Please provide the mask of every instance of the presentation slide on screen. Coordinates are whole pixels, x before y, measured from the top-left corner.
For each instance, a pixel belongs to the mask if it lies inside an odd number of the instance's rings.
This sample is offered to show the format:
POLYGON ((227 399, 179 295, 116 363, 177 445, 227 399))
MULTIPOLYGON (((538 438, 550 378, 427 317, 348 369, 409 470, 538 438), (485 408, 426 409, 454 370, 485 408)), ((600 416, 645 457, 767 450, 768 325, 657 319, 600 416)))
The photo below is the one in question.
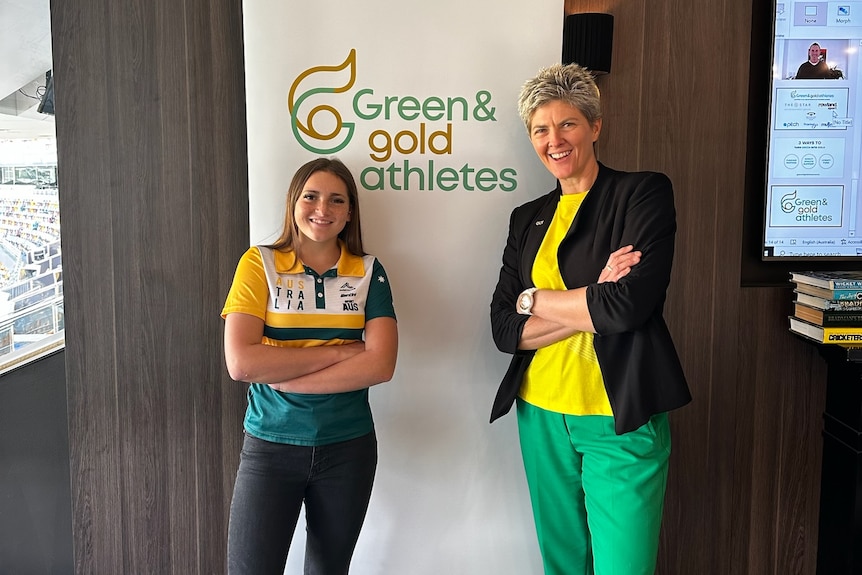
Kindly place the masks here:
POLYGON ((768 212, 769 226, 777 228, 834 228, 842 226, 843 201, 844 189, 840 186, 812 186, 772 186, 771 191, 771 200, 768 212))
POLYGON ((834 178, 839 178, 843 175, 844 163, 844 149, 845 141, 841 138, 774 138, 772 154, 774 160, 773 175, 779 178, 815 178, 819 177, 834 178))
POLYGON ((762 257, 827 257, 862 256, 862 212, 859 208, 859 180, 862 167, 862 126, 856 115, 862 104, 862 81, 859 52, 862 47, 862 2, 794 2, 777 2, 775 14, 766 197, 762 257))
POLYGON ((836 87, 830 86, 826 88, 777 88, 774 94, 775 130, 845 130, 853 124, 852 119, 848 117, 848 109, 847 105, 849 89, 845 87, 836 87))

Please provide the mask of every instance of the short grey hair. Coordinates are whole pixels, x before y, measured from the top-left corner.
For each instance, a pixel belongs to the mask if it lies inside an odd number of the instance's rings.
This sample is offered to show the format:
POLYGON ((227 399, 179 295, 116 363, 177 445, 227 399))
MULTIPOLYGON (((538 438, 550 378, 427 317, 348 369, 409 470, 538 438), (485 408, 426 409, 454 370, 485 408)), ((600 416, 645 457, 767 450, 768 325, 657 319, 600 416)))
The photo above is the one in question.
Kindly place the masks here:
POLYGON ((518 108, 519 114, 529 132, 532 115, 540 107, 552 101, 560 100, 578 109, 586 118, 591 125, 602 117, 599 91, 591 72, 578 64, 557 64, 541 69, 536 76, 526 81, 522 87, 518 100, 518 108))

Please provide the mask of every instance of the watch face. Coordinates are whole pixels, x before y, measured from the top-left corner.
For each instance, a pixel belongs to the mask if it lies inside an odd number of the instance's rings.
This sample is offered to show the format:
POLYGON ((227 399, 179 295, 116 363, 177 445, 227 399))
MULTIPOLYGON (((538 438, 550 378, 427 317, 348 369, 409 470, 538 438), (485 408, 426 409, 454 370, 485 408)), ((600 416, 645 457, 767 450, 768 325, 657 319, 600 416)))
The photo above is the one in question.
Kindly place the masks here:
POLYGON ((532 298, 527 294, 525 294, 520 297, 519 305, 522 310, 528 310, 531 306, 531 302, 532 298))

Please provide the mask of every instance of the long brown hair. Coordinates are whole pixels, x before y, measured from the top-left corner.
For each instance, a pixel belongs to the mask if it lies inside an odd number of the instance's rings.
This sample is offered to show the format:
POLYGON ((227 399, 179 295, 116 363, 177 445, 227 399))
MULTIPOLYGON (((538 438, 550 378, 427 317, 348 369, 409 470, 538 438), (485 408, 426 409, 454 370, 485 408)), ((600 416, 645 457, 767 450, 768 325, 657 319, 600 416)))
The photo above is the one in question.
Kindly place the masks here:
POLYGON ((299 231, 294 218, 294 210, 307 181, 313 174, 321 171, 330 173, 342 180, 347 188, 350 214, 350 219, 337 237, 344 242, 351 253, 361 256, 365 255, 362 242, 360 213, 357 187, 354 179, 350 171, 343 162, 335 158, 318 158, 308 162, 300 167, 294 175, 288 189, 283 229, 281 234, 275 242, 268 247, 275 249, 287 248, 296 250, 298 246, 298 239, 299 231))

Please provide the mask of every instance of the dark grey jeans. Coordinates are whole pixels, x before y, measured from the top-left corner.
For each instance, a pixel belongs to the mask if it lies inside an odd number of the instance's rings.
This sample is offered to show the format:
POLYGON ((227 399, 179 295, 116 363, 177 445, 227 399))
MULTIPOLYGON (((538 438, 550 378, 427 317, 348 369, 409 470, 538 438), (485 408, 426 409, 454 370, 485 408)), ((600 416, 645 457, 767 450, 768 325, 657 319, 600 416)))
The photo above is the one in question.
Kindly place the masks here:
POLYGON ((246 434, 244 441, 231 504, 228 534, 228 574, 233 575, 282 575, 302 504, 306 507, 307 536, 304 575, 344 575, 348 573, 349 565, 366 513, 372 489, 377 463, 377 437, 373 432, 362 437, 339 443, 314 447, 281 444, 265 441, 246 434))

